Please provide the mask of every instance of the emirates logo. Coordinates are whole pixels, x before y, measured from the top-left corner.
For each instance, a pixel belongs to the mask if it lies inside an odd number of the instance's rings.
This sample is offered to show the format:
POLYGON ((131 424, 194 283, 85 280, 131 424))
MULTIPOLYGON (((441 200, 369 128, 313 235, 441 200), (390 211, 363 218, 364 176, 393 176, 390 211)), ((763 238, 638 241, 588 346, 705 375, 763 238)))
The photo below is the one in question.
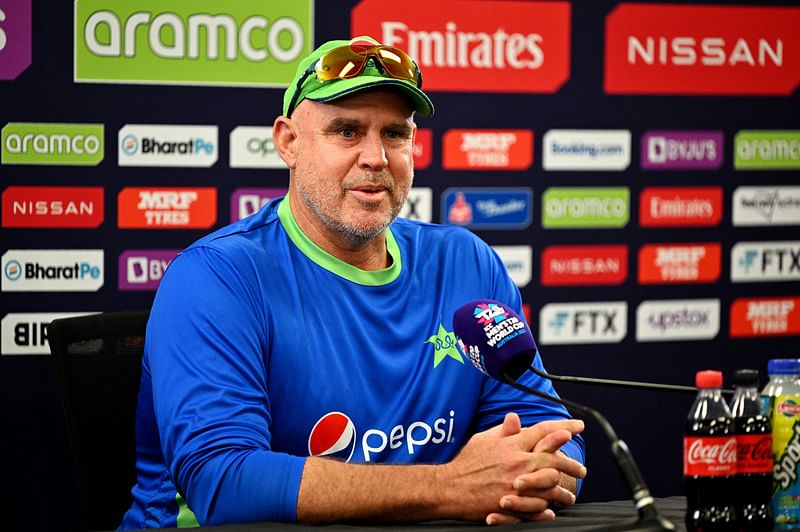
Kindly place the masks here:
POLYGON ((687 458, 688 463, 692 465, 697 464, 704 464, 710 466, 732 466, 736 464, 737 451, 735 438, 732 437, 727 440, 719 443, 717 439, 705 440, 701 438, 695 439, 690 445, 688 449, 687 458))

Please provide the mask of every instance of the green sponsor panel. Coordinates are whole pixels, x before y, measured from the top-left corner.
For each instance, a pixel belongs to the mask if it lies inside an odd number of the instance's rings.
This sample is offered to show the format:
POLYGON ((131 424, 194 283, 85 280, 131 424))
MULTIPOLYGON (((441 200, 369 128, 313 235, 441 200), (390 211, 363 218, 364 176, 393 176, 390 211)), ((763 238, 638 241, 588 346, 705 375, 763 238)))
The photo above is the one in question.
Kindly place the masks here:
POLYGON ((74 30, 75 82, 286 87, 291 80, 299 60, 313 49, 313 0, 297 0, 282 2, 267 0, 131 0, 124 2, 112 0, 75 0, 74 30))
POLYGON ((738 170, 749 170, 774 169, 778 170, 791 169, 800 169, 800 131, 780 130, 741 130, 734 136, 734 167, 738 170))
POLYGON ((100 124, 38 123, 7 123, 2 130, 2 164, 7 165, 19 164, 24 165, 72 165, 95 166, 104 159, 104 126, 100 124))
POLYGON ((629 222, 630 203, 629 187, 588 188, 582 187, 577 188, 551 187, 546 190, 542 197, 542 227, 547 228, 622 228, 629 222))

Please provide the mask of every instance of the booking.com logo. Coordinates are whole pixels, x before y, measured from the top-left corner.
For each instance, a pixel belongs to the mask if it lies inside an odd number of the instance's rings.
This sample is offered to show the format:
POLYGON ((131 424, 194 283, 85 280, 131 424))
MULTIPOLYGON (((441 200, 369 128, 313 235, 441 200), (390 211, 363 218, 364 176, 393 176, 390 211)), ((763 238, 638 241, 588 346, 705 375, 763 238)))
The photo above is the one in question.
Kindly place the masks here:
MULTIPOLYGON (((361 441, 362 457, 364 462, 371 462, 374 454, 381 453, 387 449, 394 450, 404 449, 410 455, 414 455, 417 448, 430 444, 448 443, 452 441, 455 412, 450 409, 448 418, 443 417, 435 419, 432 426, 424 421, 415 421, 406 426, 398 424, 392 428, 389 434, 379 429, 369 429, 364 432, 361 441)), ((312 428, 308 441, 309 456, 324 456, 351 461, 358 441, 357 431, 353 422, 347 415, 341 412, 329 412, 321 417, 312 428)))
POLYGON ((21 264, 16 260, 7 261, 4 271, 6 278, 11 281, 15 281, 19 279, 22 274, 23 269, 21 264))
POLYGON ((129 134, 122 138, 121 144, 122 150, 125 154, 130 156, 136 154, 138 150, 139 145, 139 141, 138 137, 132 134, 129 134))

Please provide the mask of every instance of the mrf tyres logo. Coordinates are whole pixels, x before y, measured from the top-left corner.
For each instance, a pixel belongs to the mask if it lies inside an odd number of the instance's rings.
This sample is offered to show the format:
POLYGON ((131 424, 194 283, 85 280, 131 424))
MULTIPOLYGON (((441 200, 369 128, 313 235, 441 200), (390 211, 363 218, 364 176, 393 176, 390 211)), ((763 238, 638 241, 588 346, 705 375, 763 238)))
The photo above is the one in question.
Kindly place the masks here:
POLYGON ((756 282, 795 281, 800 280, 800 241, 775 241, 771 242, 740 242, 734 245, 731 251, 731 282, 756 282))
POLYGON ((2 165, 72 165, 95 166, 104 159, 104 126, 100 124, 36 123, 8 123, 2 130, 2 165))
POLYGON ((359 442, 357 427, 347 414, 336 411, 325 414, 316 422, 309 433, 308 444, 308 456, 321 456, 338 459, 347 462, 353 461, 369 463, 373 461, 384 462, 389 460, 388 455, 403 454, 412 456, 420 452, 425 446, 448 444, 452 442, 456 413, 451 409, 447 415, 435 419, 431 421, 421 420, 398 424, 391 427, 371 428, 364 430, 359 442))
POLYGON ((641 145, 641 165, 643 169, 654 170, 668 169, 685 170, 693 169, 704 170, 717 169, 721 167, 723 159, 723 133, 719 131, 648 131, 642 136, 641 145))
POLYGON ((732 202, 732 225, 737 226, 786 225, 800 225, 800 186, 741 186, 734 190, 732 202))
POLYGON ((540 312, 539 320, 540 326, 539 339, 541 344, 574 344, 619 343, 627 336, 627 303, 622 301, 607 301, 605 302, 579 303, 553 303, 545 305, 540 312))
POLYGON ((629 189, 625 187, 591 188, 573 188, 551 187, 545 190, 542 199, 542 224, 544 228, 621 228, 628 224, 629 218, 629 189))
POLYGON ((730 319, 730 333, 732 337, 748 337, 794 335, 800 334, 800 297, 773 297, 771 298, 744 298, 736 299, 731 306, 730 319))
POLYGON ((796 90, 800 77, 800 10, 795 7, 766 7, 707 5, 702 6, 643 3, 621 3, 607 16, 605 38, 605 92, 613 94, 773 95, 790 95, 796 90))
POLYGON ((364 0, 352 10, 350 32, 354 35, 372 35, 382 43, 407 50, 424 72, 425 90, 442 91, 541 93, 555 93, 570 77, 571 5, 567 2, 530 2, 451 0, 407 0, 401 9, 387 9, 383 0, 364 0))
POLYGON ((2 292, 73 292, 77 291, 94 292, 100 289, 104 282, 104 250, 32 250, 10 249, 2 255, 2 292))
POLYGON ((629 130, 562 130, 554 129, 546 132, 543 138, 543 169, 550 171, 558 170, 595 171, 614 171, 625 170, 630 166, 631 156, 631 134, 629 130))
POLYGON ((636 340, 642 342, 692 340, 709 340, 714 338, 718 335, 720 326, 720 299, 699 299, 695 300, 674 300, 644 301, 637 307, 636 340))
POLYGON ((126 125, 118 131, 118 166, 162 166, 211 167, 218 159, 218 126, 134 125, 126 125))
POLYGON ((510 188, 472 188, 446 189, 442 195, 442 204, 441 209, 442 223, 455 224, 477 229, 524 229, 530 225, 532 218, 532 190, 528 188, 510 188))
POLYGON ((473 130, 453 129, 447 131, 443 137, 443 157, 442 166, 446 169, 476 170, 489 168, 499 170, 526 170, 533 164, 533 132, 529 130, 518 129, 510 130, 473 130))
POLYGON ((265 2, 261 0, 238 0, 234 2, 207 0, 202 5, 178 0, 134 0, 123 2, 108 0, 76 0, 74 11, 74 78, 76 82, 285 87, 291 80, 300 59, 310 53, 313 40, 313 2, 306 0, 287 2, 265 2))
POLYGON ((164 187, 148 188, 126 187, 118 195, 118 228, 169 229, 210 228, 216 221, 217 216, 216 209, 217 189, 209 187, 187 188, 170 188, 164 187))
POLYGON ((734 138, 734 167, 738 170, 795 170, 800 169, 800 131, 743 131, 738 131, 734 138))
POLYGON ((717 281, 720 275, 721 263, 721 245, 717 243, 699 243, 695 244, 646 244, 639 250, 639 272, 638 279, 640 284, 710 283, 717 281))

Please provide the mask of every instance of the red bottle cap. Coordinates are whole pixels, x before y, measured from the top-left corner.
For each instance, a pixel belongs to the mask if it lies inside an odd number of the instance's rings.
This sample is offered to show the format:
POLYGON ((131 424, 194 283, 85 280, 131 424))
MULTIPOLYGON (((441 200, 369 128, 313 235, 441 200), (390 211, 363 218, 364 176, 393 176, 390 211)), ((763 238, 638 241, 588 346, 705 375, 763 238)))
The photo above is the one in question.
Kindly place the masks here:
POLYGON ((710 370, 696 372, 696 387, 703 389, 716 388, 721 388, 723 381, 722 373, 720 371, 710 370))

